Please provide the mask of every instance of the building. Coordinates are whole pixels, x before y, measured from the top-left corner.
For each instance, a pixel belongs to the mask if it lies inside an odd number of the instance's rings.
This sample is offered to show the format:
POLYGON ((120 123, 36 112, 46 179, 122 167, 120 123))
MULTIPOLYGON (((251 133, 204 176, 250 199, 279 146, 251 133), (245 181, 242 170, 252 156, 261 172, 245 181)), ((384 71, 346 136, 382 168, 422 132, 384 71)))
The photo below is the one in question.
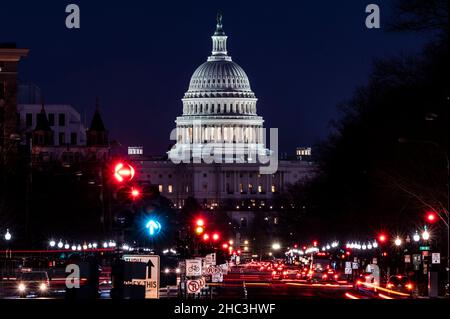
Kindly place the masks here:
POLYGON ((275 196, 286 190, 289 185, 313 178, 316 169, 313 163, 306 161, 279 161, 276 172, 269 174, 261 173, 259 163, 251 160, 249 154, 266 155, 270 153, 265 145, 263 127, 264 119, 257 114, 256 97, 251 89, 250 82, 244 70, 232 60, 227 51, 227 37, 223 30, 222 20, 219 15, 215 32, 212 37, 212 55, 201 65, 195 71, 191 78, 188 90, 182 100, 183 106, 182 115, 176 119, 176 144, 168 153, 168 159, 156 159, 134 154, 129 157, 136 167, 138 181, 157 185, 162 194, 172 200, 175 206, 182 207, 187 197, 194 197, 205 207, 211 209, 221 208, 229 211, 232 216, 238 220, 252 216, 247 212, 257 209, 272 209, 275 196), (215 159, 217 154, 226 156, 231 155, 232 162, 214 162, 209 164, 202 160, 202 151, 208 147, 212 148, 215 159))
POLYGON ((101 163, 109 160, 109 147, 108 132, 105 128, 100 112, 98 103, 92 119, 91 124, 88 130, 85 131, 79 120, 79 115, 72 107, 66 106, 62 106, 50 107, 53 113, 48 113, 46 105, 42 104, 39 113, 35 114, 35 105, 31 106, 24 106, 20 115, 24 115, 27 138, 25 142, 31 146, 33 163, 41 165, 47 163, 59 163, 65 166, 89 162, 96 163, 101 163), (68 142, 65 138, 66 134, 71 138, 68 142), (28 107, 33 109, 27 112, 28 107), (74 119, 73 123, 70 119, 74 119), (84 138, 80 139, 80 135, 84 138))
POLYGON ((15 162, 16 156, 18 152, 18 145, 17 141, 20 140, 17 124, 17 78, 19 61, 28 54, 29 50, 17 48, 15 44, 0 44, 0 147, 1 163, 6 164, 15 162))
MULTIPOLYGON (((49 125, 54 133, 53 142, 53 146, 64 146, 68 145, 75 146, 82 146, 86 145, 86 129, 81 119, 79 112, 70 105, 65 105, 45 104, 45 110, 49 125)), ((41 108, 42 104, 18 104, 18 110, 20 117, 20 130, 25 133, 27 139, 31 138, 31 134, 37 123, 41 112, 41 108)))
POLYGON ((200 65, 195 71, 191 78, 188 90, 182 99, 183 105, 183 115, 176 118, 176 144, 169 153, 169 157, 173 160, 189 161, 194 158, 201 158, 203 152, 214 153, 215 158, 228 157, 238 161, 245 162, 254 154, 268 155, 268 151, 264 145, 263 118, 257 115, 257 98, 251 89, 250 82, 245 72, 237 63, 233 62, 227 51, 227 37, 223 29, 221 16, 219 14, 216 29, 212 37, 212 55, 208 57, 206 62, 200 65))

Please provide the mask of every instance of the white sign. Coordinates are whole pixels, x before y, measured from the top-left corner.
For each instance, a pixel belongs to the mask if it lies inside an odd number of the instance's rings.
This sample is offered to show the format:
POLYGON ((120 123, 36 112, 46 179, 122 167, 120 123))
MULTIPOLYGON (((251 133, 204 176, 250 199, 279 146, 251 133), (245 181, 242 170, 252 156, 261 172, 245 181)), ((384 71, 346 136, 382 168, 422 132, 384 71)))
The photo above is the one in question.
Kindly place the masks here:
POLYGON ((359 267, 358 263, 357 262, 353 262, 352 265, 352 269, 358 269, 359 267))
POLYGON ((411 255, 405 255, 404 258, 405 263, 411 263, 411 255))
POLYGON ((187 259, 186 262, 186 276, 190 277, 193 276, 201 276, 202 274, 202 260, 200 259, 187 259))
POLYGON ((352 268, 345 268, 345 275, 351 275, 352 273, 352 268))
POLYGON ((135 262, 146 263, 147 267, 146 273, 146 277, 144 280, 138 279, 132 279, 132 284, 137 285, 145 285, 145 299, 159 299, 160 273, 160 256, 156 255, 124 255, 123 257, 124 261, 129 262, 135 262))
POLYGON ((432 264, 440 264, 440 253, 432 253, 432 264))
POLYGON ((212 277, 211 281, 214 283, 221 282, 223 282, 223 276, 222 272, 218 272, 220 273, 214 273, 213 272, 212 277))
POLYGON ((187 293, 192 294, 200 293, 201 289, 206 286, 206 282, 204 278, 200 278, 202 279, 192 280, 187 280, 186 285, 187 293))
POLYGON ((206 266, 215 265, 216 265, 216 253, 214 253, 206 255, 205 262, 206 266))
POLYGON ((352 268, 352 263, 350 262, 345 262, 345 268, 352 268))
POLYGON ((222 272, 221 270, 222 274, 227 275, 228 273, 228 263, 224 263, 226 264, 222 264, 218 266, 222 269, 222 272))
POLYGON ((372 263, 375 264, 377 264, 377 258, 373 258, 373 259, 372 263))

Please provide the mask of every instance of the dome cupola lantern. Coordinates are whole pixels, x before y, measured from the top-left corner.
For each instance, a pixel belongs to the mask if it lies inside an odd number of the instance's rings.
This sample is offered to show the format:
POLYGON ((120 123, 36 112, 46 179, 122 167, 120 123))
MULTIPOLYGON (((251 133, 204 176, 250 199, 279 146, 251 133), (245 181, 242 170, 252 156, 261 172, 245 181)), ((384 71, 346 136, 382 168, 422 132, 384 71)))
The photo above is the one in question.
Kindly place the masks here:
POLYGON ((226 45, 227 37, 224 32, 223 29, 222 21, 222 17, 221 13, 217 13, 217 21, 216 30, 213 36, 212 37, 213 45, 212 56, 208 59, 209 61, 218 59, 231 60, 231 59, 232 58, 227 56, 227 49, 226 45))

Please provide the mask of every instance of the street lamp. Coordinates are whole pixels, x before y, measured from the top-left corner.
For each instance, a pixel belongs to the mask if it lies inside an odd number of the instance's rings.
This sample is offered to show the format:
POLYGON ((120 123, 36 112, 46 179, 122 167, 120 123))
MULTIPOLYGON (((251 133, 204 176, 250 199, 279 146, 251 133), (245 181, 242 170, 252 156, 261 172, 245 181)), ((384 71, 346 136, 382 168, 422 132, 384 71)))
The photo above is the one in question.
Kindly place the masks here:
POLYGON ((402 241, 398 236, 395 240, 395 244, 397 247, 401 245, 402 243, 402 241))
POLYGON ((273 243, 272 248, 274 250, 279 250, 281 247, 282 246, 278 243, 273 243))
POLYGON ((49 243, 50 247, 53 247, 51 248, 55 247, 56 243, 54 240, 51 240, 49 243))
POLYGON ((417 231, 416 232, 413 237, 413 239, 415 242, 419 242, 420 240, 420 236, 417 231))
POLYGON ((4 237, 6 241, 10 241, 12 238, 12 236, 10 232, 9 233, 9 229, 8 228, 4 236, 4 237))

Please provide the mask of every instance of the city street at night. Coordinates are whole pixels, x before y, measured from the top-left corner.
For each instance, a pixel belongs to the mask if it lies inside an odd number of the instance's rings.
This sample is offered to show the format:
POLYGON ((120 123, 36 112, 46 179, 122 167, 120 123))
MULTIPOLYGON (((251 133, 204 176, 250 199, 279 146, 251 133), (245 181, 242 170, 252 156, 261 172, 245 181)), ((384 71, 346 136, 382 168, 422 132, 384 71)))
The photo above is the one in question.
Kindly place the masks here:
POLYGON ((450 281, 450 191, 449 132, 450 88, 448 43, 449 0, 255 1, 221 0, 141 1, 76 0, 64 1, 0 0, 0 316, 7 318, 28 310, 35 314, 63 317, 80 311, 83 317, 97 316, 89 309, 101 308, 98 318, 120 317, 182 318, 293 317, 384 317, 398 310, 402 317, 422 317, 416 309, 426 311, 425 319, 439 313, 440 305, 448 308, 450 281))

